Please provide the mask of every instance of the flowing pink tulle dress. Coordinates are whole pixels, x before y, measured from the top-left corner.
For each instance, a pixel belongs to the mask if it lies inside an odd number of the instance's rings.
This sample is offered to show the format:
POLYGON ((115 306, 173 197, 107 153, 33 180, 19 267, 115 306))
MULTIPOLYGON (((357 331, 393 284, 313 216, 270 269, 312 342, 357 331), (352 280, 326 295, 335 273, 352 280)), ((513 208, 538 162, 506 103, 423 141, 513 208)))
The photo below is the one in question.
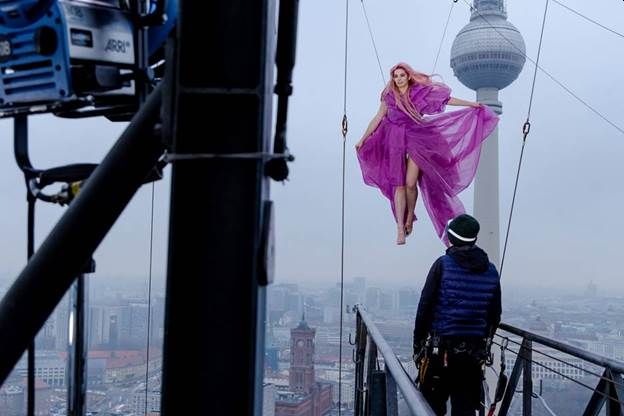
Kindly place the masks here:
POLYGON ((450 88, 440 82, 429 85, 415 84, 409 87, 408 94, 416 110, 425 116, 420 123, 415 122, 404 112, 398 108, 392 92, 385 93, 382 98, 388 109, 384 118, 358 151, 358 157, 365 184, 379 188, 389 200, 394 214, 394 192, 396 187, 405 186, 407 154, 422 170, 418 180, 421 196, 438 235, 444 240, 444 229, 448 220, 466 211, 457 195, 471 183, 476 173, 480 155, 481 144, 496 127, 498 116, 486 106, 475 108, 468 107, 442 114, 450 97, 450 88))

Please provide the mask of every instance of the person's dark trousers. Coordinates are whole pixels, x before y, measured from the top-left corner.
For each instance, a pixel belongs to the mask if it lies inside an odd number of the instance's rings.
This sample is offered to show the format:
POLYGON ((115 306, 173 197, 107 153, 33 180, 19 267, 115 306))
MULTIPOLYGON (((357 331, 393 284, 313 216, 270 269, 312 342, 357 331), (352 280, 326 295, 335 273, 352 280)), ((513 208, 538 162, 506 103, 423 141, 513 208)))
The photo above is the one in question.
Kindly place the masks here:
POLYGON ((444 351, 439 354, 430 356, 429 363, 426 370, 424 380, 420 387, 422 393, 436 414, 442 416, 446 414, 446 403, 450 396, 451 402, 451 416, 474 416, 480 406, 482 375, 481 364, 469 354, 448 354, 444 359, 444 351))

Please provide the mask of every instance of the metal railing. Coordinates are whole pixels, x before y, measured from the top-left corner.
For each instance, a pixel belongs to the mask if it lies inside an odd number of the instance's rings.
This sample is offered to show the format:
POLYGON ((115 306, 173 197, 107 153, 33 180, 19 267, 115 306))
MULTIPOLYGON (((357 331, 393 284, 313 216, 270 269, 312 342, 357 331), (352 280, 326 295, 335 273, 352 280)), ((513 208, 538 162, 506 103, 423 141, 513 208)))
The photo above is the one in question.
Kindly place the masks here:
POLYGON ((507 416, 521 375, 523 376, 522 397, 522 416, 532 416, 532 399, 541 397, 534 392, 533 385, 533 364, 542 367, 548 372, 581 385, 593 392, 582 414, 584 416, 598 416, 606 404, 606 416, 624 416, 624 380, 622 376, 624 372, 624 363, 589 352, 577 347, 502 323, 496 336, 501 342, 494 341, 495 344, 517 355, 515 363, 498 414, 500 416, 507 416), (591 374, 599 378, 598 384, 593 387, 570 377, 565 373, 535 361, 532 353, 536 352, 571 367, 575 367, 583 373, 591 374), (602 375, 552 356, 540 351, 534 350, 533 343, 543 346, 579 359, 602 368, 602 375), (520 337, 520 342, 514 341, 502 335, 501 331, 520 337), (507 340, 518 346, 517 350, 510 349, 507 344, 507 340))
POLYGON ((398 416, 398 392, 400 392, 408 408, 414 416, 436 416, 422 395, 416 388, 389 345, 381 334, 371 318, 362 305, 357 305, 353 308, 356 315, 356 335, 354 357, 356 367, 355 394, 355 416, 398 416), (384 368, 380 370, 379 363, 380 355, 383 360, 384 368))
MULTIPOLYGON (((502 323, 492 343, 517 356, 497 414, 499 416, 508 416, 516 392, 522 395, 522 416, 532 416, 533 399, 539 399, 551 414, 554 414, 543 397, 534 390, 534 366, 541 367, 547 372, 552 372, 553 376, 576 383, 593 392, 584 409, 579 409, 578 415, 589 416, 624 416, 624 363, 598 355, 566 343, 549 338, 502 323), (546 356, 568 368, 574 368, 582 374, 590 375, 600 379, 595 387, 573 378, 560 368, 552 368, 535 359, 534 353, 546 356), (542 347, 550 348, 556 352, 565 354, 600 368, 600 372, 549 354, 540 349, 534 349, 534 343, 542 347), (521 392, 517 390, 522 375, 521 392)), ((355 379, 355 416, 398 416, 398 393, 400 392, 409 411, 415 416, 434 416, 433 412, 423 396, 417 389, 412 379, 382 335, 363 305, 357 305, 353 308, 356 315, 356 337, 354 345, 355 379), (383 360, 383 369, 379 364, 383 360)), ((479 414, 484 415, 486 410, 482 409, 479 414)))

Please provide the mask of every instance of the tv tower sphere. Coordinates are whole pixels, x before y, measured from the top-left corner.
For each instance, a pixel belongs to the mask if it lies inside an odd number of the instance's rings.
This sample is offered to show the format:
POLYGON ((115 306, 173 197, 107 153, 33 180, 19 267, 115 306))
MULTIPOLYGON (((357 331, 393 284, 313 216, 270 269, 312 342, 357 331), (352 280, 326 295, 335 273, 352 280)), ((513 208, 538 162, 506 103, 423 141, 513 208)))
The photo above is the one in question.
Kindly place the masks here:
MULTIPOLYGON (((456 36, 451 51, 451 65, 457 78, 467 87, 476 91, 477 101, 488 106, 498 114, 502 114, 503 106, 499 99, 499 91, 512 83, 519 75, 525 63, 525 44, 520 32, 507 19, 507 14, 504 0, 474 0, 470 21, 456 36)), ((479 237, 480 246, 488 253, 490 260, 496 265, 500 265, 500 221, 498 128, 497 126, 482 146, 479 164, 475 179, 473 213, 482 225, 479 237)))
POLYGON ((488 88, 502 89, 511 84, 519 75, 525 62, 525 44, 521 34, 515 26, 508 22, 505 4, 503 0, 474 0, 470 21, 457 35, 451 48, 451 65, 455 75, 464 85, 473 90, 488 88))

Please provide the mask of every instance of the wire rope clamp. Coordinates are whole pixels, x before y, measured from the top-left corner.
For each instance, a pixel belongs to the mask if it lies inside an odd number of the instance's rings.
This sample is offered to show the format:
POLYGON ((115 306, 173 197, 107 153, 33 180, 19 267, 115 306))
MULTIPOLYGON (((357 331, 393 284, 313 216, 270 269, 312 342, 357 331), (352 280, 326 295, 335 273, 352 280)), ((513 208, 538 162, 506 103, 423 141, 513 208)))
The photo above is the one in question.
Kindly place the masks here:
POLYGON ((525 138, 529 134, 531 126, 531 123, 527 120, 524 124, 522 130, 523 133, 525 138))

